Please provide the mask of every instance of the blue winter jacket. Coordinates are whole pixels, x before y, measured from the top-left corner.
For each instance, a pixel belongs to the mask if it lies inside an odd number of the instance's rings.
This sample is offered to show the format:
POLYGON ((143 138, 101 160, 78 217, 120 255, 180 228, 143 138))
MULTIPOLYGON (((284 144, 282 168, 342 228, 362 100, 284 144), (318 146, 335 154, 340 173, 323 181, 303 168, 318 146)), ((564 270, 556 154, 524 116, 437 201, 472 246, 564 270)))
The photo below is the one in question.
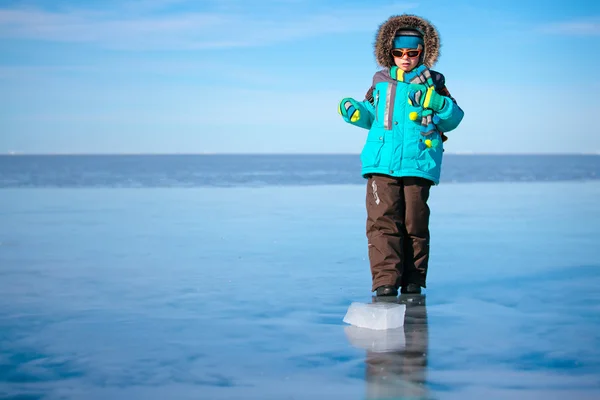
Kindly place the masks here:
MULTIPOLYGON (((440 118, 436 126, 438 131, 426 137, 420 133, 420 119, 413 121, 409 119, 409 114, 414 111, 419 112, 422 108, 411 105, 408 100, 408 89, 410 84, 392 79, 389 69, 376 72, 373 79, 372 96, 362 102, 357 102, 360 113, 360 119, 349 123, 369 130, 361 155, 363 178, 374 173, 397 177, 420 177, 430 180, 435 184, 439 184, 444 149, 440 133, 452 131, 458 126, 464 115, 463 111, 451 97, 446 97, 443 109, 436 115, 440 118), (421 143, 428 139, 436 141, 437 146, 426 147, 421 143)), ((440 73, 432 70, 431 73, 437 93, 446 94, 444 76, 440 73)))

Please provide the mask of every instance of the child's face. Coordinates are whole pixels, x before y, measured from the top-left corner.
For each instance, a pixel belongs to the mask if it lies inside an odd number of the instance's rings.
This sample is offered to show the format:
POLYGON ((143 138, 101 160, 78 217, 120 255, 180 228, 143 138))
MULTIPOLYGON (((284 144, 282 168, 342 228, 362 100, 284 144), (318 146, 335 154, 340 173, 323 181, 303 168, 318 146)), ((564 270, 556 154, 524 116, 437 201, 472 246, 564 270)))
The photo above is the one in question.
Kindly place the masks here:
POLYGON ((394 61, 397 67, 405 72, 409 72, 418 66, 420 58, 421 53, 421 49, 408 49, 404 48, 402 49, 393 49, 392 54, 394 58, 394 61))

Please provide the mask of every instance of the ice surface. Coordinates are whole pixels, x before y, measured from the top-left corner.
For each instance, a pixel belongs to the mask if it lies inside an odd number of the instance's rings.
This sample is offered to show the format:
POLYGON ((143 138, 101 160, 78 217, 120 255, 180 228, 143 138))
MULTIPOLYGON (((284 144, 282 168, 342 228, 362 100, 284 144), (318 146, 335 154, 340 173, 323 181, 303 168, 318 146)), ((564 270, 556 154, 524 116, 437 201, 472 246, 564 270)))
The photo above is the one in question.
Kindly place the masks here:
POLYGON ((404 304, 392 303, 378 303, 366 304, 357 302, 353 302, 349 307, 343 321, 356 327, 377 330, 395 329, 403 326, 406 307, 404 304))
POLYGON ((364 186, 172 189, 0 189, 0 398, 113 400, 170 398, 186 400, 357 399, 373 398, 391 388, 398 399, 425 388, 424 399, 600 399, 600 228, 600 182, 567 182, 563 183, 447 184, 431 189, 431 253, 425 305, 406 304, 404 349, 378 353, 390 336, 376 336, 396 330, 368 330, 372 348, 342 320, 351 302, 372 302, 367 246, 364 234, 364 186))

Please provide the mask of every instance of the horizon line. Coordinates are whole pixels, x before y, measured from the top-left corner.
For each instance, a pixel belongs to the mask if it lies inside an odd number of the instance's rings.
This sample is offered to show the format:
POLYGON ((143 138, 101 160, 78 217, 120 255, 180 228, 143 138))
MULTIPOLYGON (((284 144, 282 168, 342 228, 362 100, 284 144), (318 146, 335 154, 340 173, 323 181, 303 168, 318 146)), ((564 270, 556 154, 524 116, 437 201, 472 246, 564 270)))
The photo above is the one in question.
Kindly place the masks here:
MULTIPOLYGON (((198 156, 202 155, 209 156, 215 155, 220 156, 242 156, 246 155, 255 156, 272 156, 279 155, 292 156, 297 155, 299 156, 308 155, 312 156, 317 155, 327 156, 332 155, 346 155, 359 156, 360 153, 348 153, 301 152, 294 153, 284 152, 222 152, 127 152, 30 152, 22 152, 11 151, 0 153, 0 156, 128 156, 133 155, 146 156, 169 155, 189 155, 198 156)), ((492 155, 490 156, 503 155, 535 156, 556 155, 600 155, 600 151, 592 152, 491 152, 477 152, 457 151, 455 152, 445 152, 445 155, 492 155)))

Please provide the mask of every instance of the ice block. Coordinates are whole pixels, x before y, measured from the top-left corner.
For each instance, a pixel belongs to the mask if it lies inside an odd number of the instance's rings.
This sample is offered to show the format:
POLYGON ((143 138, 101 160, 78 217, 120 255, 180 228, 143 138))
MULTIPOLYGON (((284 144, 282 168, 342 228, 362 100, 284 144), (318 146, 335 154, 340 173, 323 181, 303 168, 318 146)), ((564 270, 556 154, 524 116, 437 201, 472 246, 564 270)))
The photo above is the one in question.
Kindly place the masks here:
POLYGON ((392 303, 375 303, 369 304, 353 302, 349 307, 343 321, 351 325, 363 328, 378 330, 395 329, 403 326, 406 307, 404 304, 392 303))

